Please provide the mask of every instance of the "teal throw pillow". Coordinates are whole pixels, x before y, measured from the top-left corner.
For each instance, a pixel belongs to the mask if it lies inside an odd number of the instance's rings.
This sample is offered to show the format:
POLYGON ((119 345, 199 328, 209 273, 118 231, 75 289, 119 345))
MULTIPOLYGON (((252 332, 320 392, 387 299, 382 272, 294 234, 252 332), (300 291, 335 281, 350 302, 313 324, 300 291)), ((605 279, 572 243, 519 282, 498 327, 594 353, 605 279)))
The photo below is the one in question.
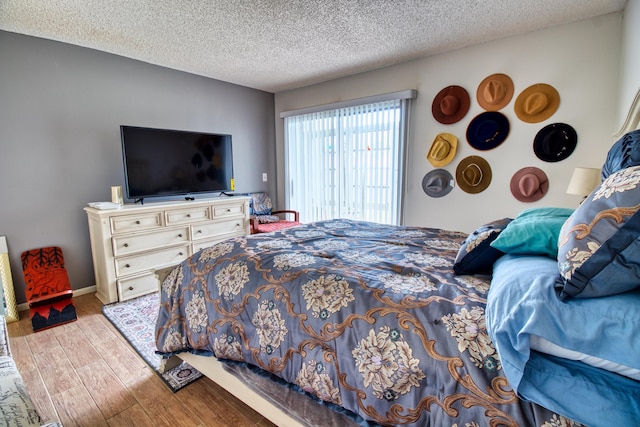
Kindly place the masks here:
POLYGON ((491 244, 491 246, 505 253, 520 255, 541 255, 556 259, 558 251, 558 240, 561 228, 574 210, 567 208, 545 208, 531 208, 522 212, 512 221, 506 227, 491 244))

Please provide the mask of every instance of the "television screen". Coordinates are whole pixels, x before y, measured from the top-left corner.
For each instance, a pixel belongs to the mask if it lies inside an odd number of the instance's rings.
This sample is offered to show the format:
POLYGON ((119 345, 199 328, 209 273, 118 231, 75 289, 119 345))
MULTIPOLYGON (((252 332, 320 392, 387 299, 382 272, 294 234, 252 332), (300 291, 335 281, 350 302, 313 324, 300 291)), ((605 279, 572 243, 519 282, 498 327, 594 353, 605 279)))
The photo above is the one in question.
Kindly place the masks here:
POLYGON ((121 135, 127 199, 143 199, 149 197, 163 197, 201 193, 233 191, 233 173, 232 140, 231 135, 125 126, 121 126, 121 135))

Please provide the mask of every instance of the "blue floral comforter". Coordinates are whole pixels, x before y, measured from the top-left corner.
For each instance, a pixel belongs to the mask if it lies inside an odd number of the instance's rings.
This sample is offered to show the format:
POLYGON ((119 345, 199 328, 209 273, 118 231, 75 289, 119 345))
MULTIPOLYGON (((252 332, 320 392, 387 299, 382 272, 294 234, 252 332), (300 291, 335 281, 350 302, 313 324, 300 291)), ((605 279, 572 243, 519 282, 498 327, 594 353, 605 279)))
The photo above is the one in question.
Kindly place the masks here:
POLYGON ((333 220, 295 227, 278 232, 228 240, 198 252, 175 268, 163 283, 156 337, 158 350, 166 355, 187 351, 251 364, 276 375, 323 400, 343 407, 367 421, 387 425, 432 426, 567 426, 576 424, 541 407, 519 400, 506 381, 498 354, 486 331, 485 318, 486 298, 490 281, 486 276, 455 276, 451 267, 466 234, 436 229, 392 226, 347 220, 333 220))

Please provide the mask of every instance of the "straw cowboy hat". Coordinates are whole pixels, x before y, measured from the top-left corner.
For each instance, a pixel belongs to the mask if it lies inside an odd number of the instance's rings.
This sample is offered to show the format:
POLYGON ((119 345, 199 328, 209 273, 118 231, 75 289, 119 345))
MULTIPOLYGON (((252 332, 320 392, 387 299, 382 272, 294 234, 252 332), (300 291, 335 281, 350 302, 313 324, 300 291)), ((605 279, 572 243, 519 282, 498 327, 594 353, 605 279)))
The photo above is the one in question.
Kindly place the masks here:
POLYGON ((451 124, 460 121, 468 112, 470 104, 470 98, 468 92, 463 88, 459 86, 448 86, 440 91, 435 97, 432 104, 432 114, 437 121, 444 124, 451 124))
POLYGON ((514 109, 518 118, 524 122, 529 123, 536 123, 544 121, 553 115, 558 108, 560 100, 559 94, 555 88, 547 84, 539 83, 528 87, 521 92, 516 99, 514 109))
POLYGON ((496 73, 489 76, 482 80, 477 89, 476 96, 478 104, 484 109, 488 111, 498 111, 507 105, 512 99, 514 92, 514 87, 512 79, 508 76, 500 73, 496 73))
POLYGON ((510 189, 513 196, 518 200, 524 202, 533 202, 539 200, 548 192, 549 182, 545 172, 538 168, 534 167, 525 167, 516 172, 513 176, 510 182, 510 189))
POLYGON ((539 159, 548 162, 557 162, 565 159, 571 155, 577 144, 577 134, 574 128, 567 124, 563 123, 555 123, 546 126, 537 133, 535 137, 533 146, 534 152, 539 159))
POLYGON ((427 173, 422 180, 422 187, 424 191, 428 196, 438 198, 447 195, 453 189, 455 182, 453 177, 446 169, 436 169, 427 173))
POLYGON ((469 156, 460 161, 456 170, 456 180, 459 187, 464 191, 471 194, 476 194, 485 190, 489 185, 491 181, 492 175, 491 167, 484 158, 477 156, 469 156))
POLYGON ((451 162, 456 153, 458 142, 458 138, 454 135, 450 133, 440 133, 435 138, 427 155, 428 160, 434 167, 441 167, 446 165, 451 162))
POLYGON ((466 134, 467 140, 471 146, 479 150, 487 150, 495 148, 503 142, 507 138, 510 128, 509 122, 506 116, 499 112, 484 112, 476 116, 470 123, 467 128, 466 134))

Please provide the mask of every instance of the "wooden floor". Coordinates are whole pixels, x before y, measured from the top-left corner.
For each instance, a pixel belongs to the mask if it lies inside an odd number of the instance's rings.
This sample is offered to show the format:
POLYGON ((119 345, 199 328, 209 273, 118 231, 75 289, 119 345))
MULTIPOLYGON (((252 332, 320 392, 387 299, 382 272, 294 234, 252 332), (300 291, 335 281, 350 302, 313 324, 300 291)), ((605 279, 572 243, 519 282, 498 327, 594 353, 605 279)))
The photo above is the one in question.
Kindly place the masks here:
POLYGON ((12 354, 41 416, 47 421, 61 421, 65 427, 80 426, 203 426, 272 426, 274 425, 205 377, 172 394, 168 388, 102 314, 100 301, 92 294, 74 297, 78 317, 78 321, 39 332, 34 334, 27 312, 21 313, 21 320, 8 324, 12 354))

